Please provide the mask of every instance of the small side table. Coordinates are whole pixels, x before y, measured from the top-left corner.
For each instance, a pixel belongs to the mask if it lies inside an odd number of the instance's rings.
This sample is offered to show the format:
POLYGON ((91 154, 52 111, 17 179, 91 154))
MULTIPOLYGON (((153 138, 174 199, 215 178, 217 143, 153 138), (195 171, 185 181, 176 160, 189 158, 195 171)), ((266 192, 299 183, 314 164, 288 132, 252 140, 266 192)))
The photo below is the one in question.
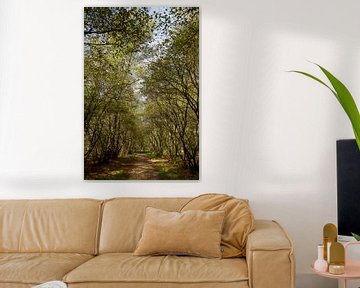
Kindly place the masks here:
POLYGON ((350 280, 360 279, 360 260, 347 260, 347 248, 352 245, 360 245, 360 242, 349 242, 344 245, 345 249, 345 272, 346 273, 337 275, 326 272, 322 272, 315 270, 313 264, 311 266, 312 270, 317 274, 323 277, 331 278, 341 280, 343 280, 343 288, 347 288, 347 281, 350 280))

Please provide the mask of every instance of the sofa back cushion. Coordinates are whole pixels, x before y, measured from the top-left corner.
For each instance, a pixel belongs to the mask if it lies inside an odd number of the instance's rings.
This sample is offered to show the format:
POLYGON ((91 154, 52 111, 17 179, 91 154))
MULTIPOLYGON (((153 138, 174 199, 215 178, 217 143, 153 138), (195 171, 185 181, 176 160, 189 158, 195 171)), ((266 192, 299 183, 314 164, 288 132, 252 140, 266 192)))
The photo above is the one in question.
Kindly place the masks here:
POLYGON ((204 194, 190 200, 181 210, 182 211, 196 210, 215 211, 222 210, 226 212, 223 231, 222 230, 221 244, 223 253, 222 258, 242 257, 246 257, 246 244, 248 235, 254 230, 254 218, 250 208, 248 200, 241 200, 225 194, 215 194, 211 193, 209 194, 204 194))
POLYGON ((97 250, 97 241, 101 212, 102 201, 87 199, 66 199, 62 200, 0 200, 0 252, 25 252, 29 253, 44 252, 52 252, 73 253, 96 254, 97 250))
POLYGON ((118 198, 105 201, 103 209, 102 223, 101 227, 99 247, 99 253, 133 252, 141 236, 144 222, 145 210, 148 206, 169 211, 179 211, 184 204, 188 202, 191 198, 118 198))

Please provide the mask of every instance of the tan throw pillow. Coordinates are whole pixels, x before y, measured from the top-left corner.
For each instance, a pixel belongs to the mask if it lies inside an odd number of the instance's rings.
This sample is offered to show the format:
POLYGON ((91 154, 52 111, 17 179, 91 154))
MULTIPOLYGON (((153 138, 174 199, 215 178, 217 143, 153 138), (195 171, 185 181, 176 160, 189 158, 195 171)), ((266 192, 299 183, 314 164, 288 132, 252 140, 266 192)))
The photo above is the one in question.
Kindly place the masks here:
POLYGON ((146 208, 145 220, 141 237, 133 254, 138 256, 151 255, 188 255, 212 258, 221 258, 221 250, 220 246, 221 240, 221 235, 225 213, 224 211, 197 211, 191 210, 183 212, 170 212, 150 207, 146 208))
POLYGON ((248 234, 254 230, 254 218, 248 204, 248 200, 241 200, 225 194, 203 194, 191 200, 182 207, 181 211, 194 210, 208 210, 213 211, 222 210, 226 212, 226 213, 222 235, 221 246, 223 251, 222 256, 223 258, 242 257, 246 255, 246 243, 248 234))

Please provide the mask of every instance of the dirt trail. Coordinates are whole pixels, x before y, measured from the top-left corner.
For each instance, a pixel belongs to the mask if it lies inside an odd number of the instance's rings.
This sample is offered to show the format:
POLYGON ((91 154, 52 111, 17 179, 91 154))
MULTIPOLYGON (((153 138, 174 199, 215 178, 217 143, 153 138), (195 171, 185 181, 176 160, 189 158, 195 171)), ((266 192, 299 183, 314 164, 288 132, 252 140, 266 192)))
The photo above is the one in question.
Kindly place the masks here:
POLYGON ((159 179, 159 174, 156 169, 157 165, 161 163, 158 162, 168 162, 168 160, 162 159, 152 159, 145 153, 138 153, 128 157, 115 159, 105 164, 94 166, 88 171, 85 174, 85 179, 92 180, 148 180, 154 180, 159 179))
POLYGON ((158 174, 155 169, 155 165, 154 164, 146 154, 137 154, 136 157, 133 162, 128 163, 122 166, 128 175, 128 179, 131 180, 141 180, 158 179, 158 174))

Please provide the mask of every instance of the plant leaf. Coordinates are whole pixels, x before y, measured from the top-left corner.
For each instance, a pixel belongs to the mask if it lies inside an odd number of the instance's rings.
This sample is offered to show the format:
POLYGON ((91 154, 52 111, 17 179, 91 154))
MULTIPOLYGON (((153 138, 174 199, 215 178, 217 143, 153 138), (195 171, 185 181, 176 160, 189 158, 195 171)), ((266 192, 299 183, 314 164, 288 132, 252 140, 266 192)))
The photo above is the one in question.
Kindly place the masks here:
POLYGON ((360 235, 356 234, 352 232, 351 231, 352 236, 358 241, 360 241, 360 235))
POLYGON ((360 150, 360 115, 358 109, 354 100, 351 94, 344 84, 328 71, 320 65, 313 63, 318 66, 325 75, 330 82, 333 87, 332 88, 324 82, 318 78, 308 73, 302 71, 292 70, 287 72, 292 72, 304 75, 320 83, 329 89, 334 95, 337 99, 347 115, 351 123, 354 133, 359 150, 360 150))
POLYGON ((332 85, 338 96, 337 98, 348 116, 351 122, 359 149, 360 149, 360 138, 359 140, 360 132, 360 115, 358 109, 354 100, 351 94, 344 84, 328 71, 320 65, 314 64, 318 66, 329 80, 332 85))
POLYGON ((356 133, 358 132, 353 128, 354 133, 356 140, 359 150, 360 150, 360 135, 356 133))
POLYGON ((334 94, 337 99, 338 97, 338 96, 334 90, 329 86, 321 80, 318 78, 306 72, 295 70, 291 70, 287 72, 291 72, 301 74, 306 76, 320 83, 329 89, 334 94))

